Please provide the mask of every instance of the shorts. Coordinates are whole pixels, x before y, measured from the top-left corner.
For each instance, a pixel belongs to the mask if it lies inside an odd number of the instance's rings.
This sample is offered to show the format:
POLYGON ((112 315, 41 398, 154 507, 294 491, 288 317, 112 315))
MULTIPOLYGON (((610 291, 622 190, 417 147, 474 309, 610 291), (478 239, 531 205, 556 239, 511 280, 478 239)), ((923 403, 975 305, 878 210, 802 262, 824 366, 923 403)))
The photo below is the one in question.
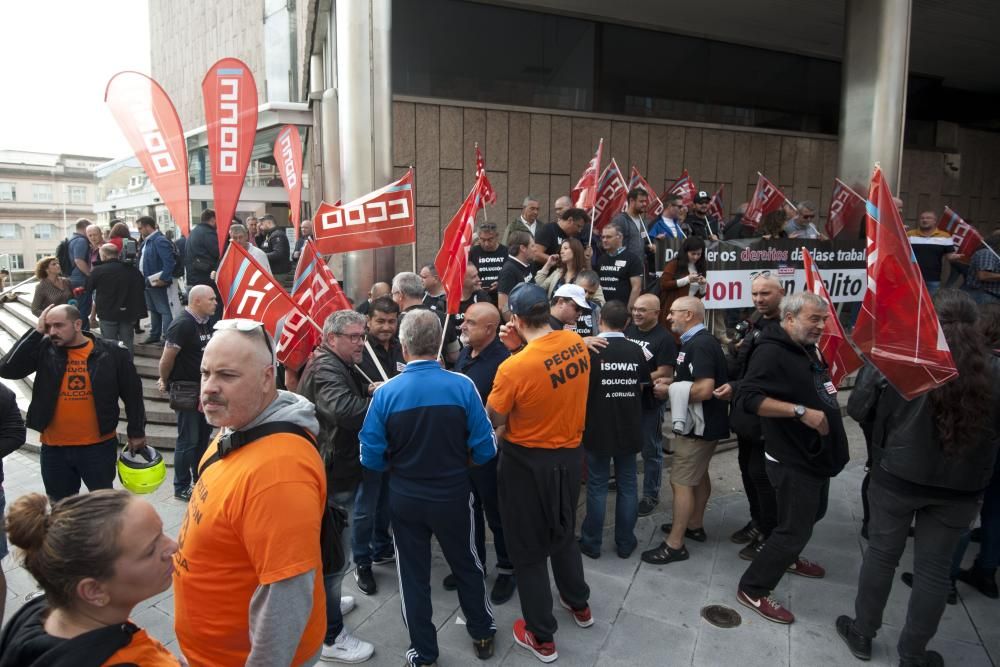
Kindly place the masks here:
POLYGON ((4 558, 9 554, 5 530, 5 527, 3 519, 5 515, 5 496, 1 487, 0 489, 0 559, 4 558))
POLYGON ((708 470, 709 466, 718 442, 701 439, 675 435, 671 442, 671 447, 674 453, 673 461, 670 472, 670 482, 677 485, 692 487, 697 486, 708 470))

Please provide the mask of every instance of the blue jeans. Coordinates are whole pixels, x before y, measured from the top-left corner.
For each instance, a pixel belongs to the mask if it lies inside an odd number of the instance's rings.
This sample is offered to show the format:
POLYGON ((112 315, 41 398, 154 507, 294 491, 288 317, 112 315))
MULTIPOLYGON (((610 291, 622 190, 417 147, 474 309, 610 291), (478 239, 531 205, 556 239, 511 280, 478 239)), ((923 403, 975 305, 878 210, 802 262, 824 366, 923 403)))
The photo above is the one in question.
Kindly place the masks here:
POLYGON ((939 281, 924 281, 928 290, 929 294, 933 297, 940 288, 941 282, 939 281))
POLYGON ((324 575, 324 584, 326 592, 327 612, 327 629, 324 641, 325 645, 332 645, 340 634, 344 627, 343 618, 340 608, 342 582, 351 565, 351 525, 356 498, 357 490, 335 492, 330 495, 330 500, 346 512, 348 519, 348 525, 344 528, 342 536, 342 543, 344 558, 344 566, 336 573, 329 575, 324 575))
POLYGON ((663 438, 661 430, 663 418, 666 410, 665 402, 652 409, 644 408, 642 412, 642 423, 643 445, 642 452, 644 476, 642 497, 658 501, 662 482, 663 456, 662 444, 663 438))
POLYGON ((198 480, 197 468, 207 448, 212 430, 202 413, 196 410, 176 410, 178 434, 174 454, 174 485, 175 493, 187 490, 198 480))
POLYGON ((635 549, 637 542, 634 531, 638 516, 638 500, 637 463, 635 454, 619 455, 613 457, 596 455, 588 451, 587 456, 588 467, 586 515, 581 525, 580 545, 582 550, 592 553, 599 553, 601 548, 611 462, 614 462, 617 483, 615 517, 615 543, 619 552, 630 553, 635 549))
MULTIPOLYGON (((78 296, 72 297, 70 301, 75 301, 76 306, 80 313, 82 321, 82 329, 85 331, 90 331, 89 320, 92 304, 93 293, 90 291, 84 291, 78 296)), ((85 286, 85 282, 76 283, 71 281, 70 286, 74 289, 85 286)))
POLYGON ((62 499, 79 493, 82 480, 89 491, 112 488, 116 473, 117 449, 117 438, 112 438, 101 443, 86 445, 52 446, 43 444, 41 448, 40 465, 42 478, 46 493, 54 503, 62 499))
POLYGON ((167 290, 175 288, 171 285, 166 287, 154 287, 146 286, 145 291, 145 299, 147 308, 149 312, 151 325, 150 338, 155 340, 163 338, 172 321, 173 317, 168 298, 167 290))
POLYGON ((353 558, 356 565, 371 565, 374 556, 393 552, 393 543, 389 531, 390 518, 388 504, 388 490, 389 474, 364 468, 362 480, 358 488, 352 519, 352 544, 353 558))

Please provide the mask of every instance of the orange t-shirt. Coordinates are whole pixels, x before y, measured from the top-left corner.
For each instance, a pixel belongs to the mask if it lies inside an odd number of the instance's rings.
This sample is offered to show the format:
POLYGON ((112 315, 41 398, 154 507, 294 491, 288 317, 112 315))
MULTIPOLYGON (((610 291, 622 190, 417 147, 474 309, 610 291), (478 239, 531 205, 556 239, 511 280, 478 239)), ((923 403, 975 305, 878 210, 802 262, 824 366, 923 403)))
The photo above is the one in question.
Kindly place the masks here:
POLYGON ((115 437, 115 433, 105 434, 100 433, 87 361, 94 344, 92 340, 88 339, 83 345, 65 348, 67 355, 67 364, 52 420, 41 434, 40 440, 43 444, 57 446, 89 445, 99 443, 115 437))
POLYGON ((158 641, 148 635, 145 629, 141 629, 132 636, 130 643, 113 654, 106 662, 102 663, 102 667, 110 667, 116 665, 137 665, 143 667, 180 667, 180 661, 158 641))
POLYGON ((505 440, 525 447, 548 448, 565 448, 579 446, 584 428, 589 383, 590 357, 582 338, 572 331, 554 331, 530 342, 523 350, 504 361, 497 371, 493 387, 488 399, 488 406, 499 412, 509 414, 505 440))
MULTIPOLYGON (((275 434, 252 442, 207 467, 196 484, 179 534, 174 576, 175 629, 182 653, 193 667, 244 665, 251 649, 249 618, 250 599, 259 586, 271 584, 311 571, 315 575, 311 615, 294 657, 294 665, 299 665, 319 651, 326 630, 326 609, 320 545, 321 521, 326 501, 326 479, 322 460, 312 443, 292 434, 275 434)), ((218 438, 208 446, 203 462, 217 450, 218 438)))

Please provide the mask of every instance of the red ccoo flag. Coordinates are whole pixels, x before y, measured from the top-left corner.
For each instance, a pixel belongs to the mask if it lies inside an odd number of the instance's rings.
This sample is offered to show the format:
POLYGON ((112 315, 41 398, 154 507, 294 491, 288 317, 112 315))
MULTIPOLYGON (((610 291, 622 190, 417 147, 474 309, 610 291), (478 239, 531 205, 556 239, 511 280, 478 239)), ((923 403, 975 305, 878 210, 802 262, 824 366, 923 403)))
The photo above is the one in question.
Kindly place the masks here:
POLYGON ((313 228, 318 251, 327 254, 340 253, 416 242, 413 182, 413 170, 409 169, 399 180, 345 204, 338 202, 332 205, 322 201, 315 214, 313 228))
POLYGON ((476 181, 471 191, 445 230, 441 247, 435 259, 435 266, 440 280, 447 294, 447 314, 455 314, 459 312, 462 295, 462 286, 466 270, 468 253, 472 238, 476 215, 481 207, 485 189, 484 176, 481 175, 476 181))
POLYGON ((285 125, 278 134, 274 146, 273 155, 280 172, 283 184, 289 199, 290 210, 289 217, 298 235, 301 211, 302 175, 302 146, 298 129, 295 125, 285 125))
POLYGON ((708 209, 708 216, 714 216, 716 220, 718 220, 720 225, 725 224, 725 212, 723 198, 724 185, 720 185, 720 187, 712 197, 708 209))
POLYGON ((758 227, 763 216, 782 208, 787 199, 783 193, 772 183, 768 179, 758 172, 758 182, 753 196, 743 217, 743 224, 754 229, 758 227))
POLYGON ((575 207, 588 210, 593 207, 597 198, 597 190, 603 146, 603 138, 601 138, 596 152, 576 185, 571 192, 571 197, 575 207))
POLYGON ((623 176, 613 157, 611 161, 602 174, 597 187, 597 195, 593 209, 594 222, 592 231, 600 232, 616 214, 622 211, 627 201, 628 188, 623 176))
POLYGON ((938 224, 938 228, 952 235, 957 252, 967 258, 971 258, 974 253, 984 245, 984 239, 974 227, 965 221, 956 213, 946 206, 938 224))
POLYGON ((233 58, 224 58, 212 65, 204 77, 202 84, 211 177, 220 252, 224 250, 230 224, 234 215, 252 154, 258 115, 258 96, 255 81, 250 68, 240 60, 233 58))
POLYGON ((830 313, 825 328, 818 343, 819 348, 830 369, 830 375, 834 387, 839 387, 842 379, 862 366, 863 362, 853 348, 838 319, 837 314, 817 267, 809 251, 802 247, 805 276, 805 289, 821 297, 827 304, 830 313))
POLYGON ((190 213, 188 167, 186 145, 182 127, 174 106, 169 97, 156 81, 139 72, 125 71, 114 75, 106 86, 105 100, 147 176, 168 209, 184 236, 188 236, 190 231, 190 213))
POLYGON ((868 285, 853 334, 859 348, 906 400, 910 400, 953 379, 958 374, 935 311, 888 187, 885 183, 880 168, 876 165, 866 206, 866 221, 868 264, 868 285))
POLYGON ((845 184, 839 178, 835 178, 835 183, 832 193, 825 229, 827 236, 831 239, 835 238, 843 232, 846 238, 856 238, 861 223, 865 216, 865 199, 845 184))
POLYGON ((649 202, 646 211, 647 216, 653 219, 658 218, 662 212, 663 208, 663 204, 655 190, 652 189, 636 167, 633 164, 628 185, 629 191, 639 186, 647 192, 649 202))
POLYGON ((694 198, 697 192, 697 188, 693 181, 690 177, 687 170, 684 169, 681 176, 671 187, 667 189, 666 194, 680 195, 683 205, 690 207, 693 203, 694 198))
POLYGON ((485 163, 480 149, 478 143, 475 144, 476 167, 475 179, 483 178, 483 183, 482 204, 488 204, 492 205, 496 203, 497 195, 486 174, 485 163))

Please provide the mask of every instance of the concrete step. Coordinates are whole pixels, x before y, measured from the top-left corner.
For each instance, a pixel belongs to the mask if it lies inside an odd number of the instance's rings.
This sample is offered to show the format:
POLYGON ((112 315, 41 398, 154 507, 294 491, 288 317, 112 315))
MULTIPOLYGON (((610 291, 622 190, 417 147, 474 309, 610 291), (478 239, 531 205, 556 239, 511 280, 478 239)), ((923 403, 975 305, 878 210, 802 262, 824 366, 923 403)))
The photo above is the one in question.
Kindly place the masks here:
MULTIPOLYGON (((27 437, 23 449, 30 452, 38 453, 42 450, 38 432, 28 430, 27 437)), ((166 448, 158 446, 153 442, 149 442, 161 454, 167 467, 172 468, 174 464, 174 453, 173 448, 166 448)), ((123 435, 120 435, 119 441, 122 446, 127 441, 123 435)))

